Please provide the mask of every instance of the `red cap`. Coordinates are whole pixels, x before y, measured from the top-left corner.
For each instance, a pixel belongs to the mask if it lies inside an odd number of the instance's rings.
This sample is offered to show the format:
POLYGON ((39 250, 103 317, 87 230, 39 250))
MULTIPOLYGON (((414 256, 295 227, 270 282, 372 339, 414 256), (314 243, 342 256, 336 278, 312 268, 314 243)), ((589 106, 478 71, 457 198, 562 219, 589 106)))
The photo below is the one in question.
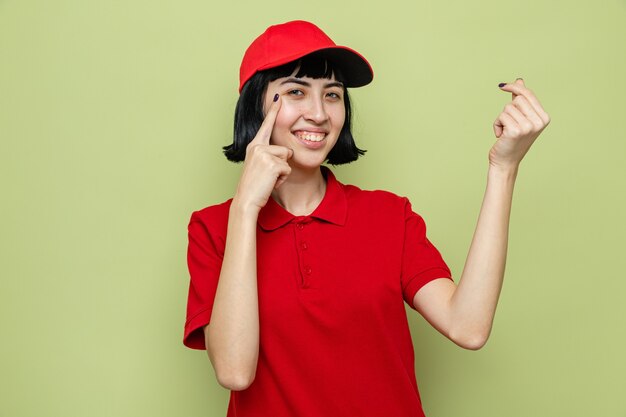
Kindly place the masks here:
POLYGON ((369 63, 362 55, 350 48, 336 45, 324 32, 312 23, 300 20, 296 20, 276 25, 270 26, 265 32, 255 39, 245 52, 240 69, 240 80, 239 91, 240 93, 245 83, 258 71, 276 67, 298 59, 313 52, 321 51, 340 67, 346 78, 346 87, 359 87, 370 83, 373 78, 373 71, 369 63))

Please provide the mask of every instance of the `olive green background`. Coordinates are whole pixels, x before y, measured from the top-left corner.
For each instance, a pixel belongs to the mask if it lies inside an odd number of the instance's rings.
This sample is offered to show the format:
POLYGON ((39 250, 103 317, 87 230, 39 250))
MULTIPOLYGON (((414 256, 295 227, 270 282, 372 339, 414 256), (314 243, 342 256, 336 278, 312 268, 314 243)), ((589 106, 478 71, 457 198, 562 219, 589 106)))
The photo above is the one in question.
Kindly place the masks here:
POLYGON ((340 181, 369 189, 385 189, 408 197, 427 223, 429 237, 441 251, 458 283, 485 190, 488 152, 495 140, 491 125, 511 97, 496 86, 522 76, 553 119, 523 161, 515 188, 506 276, 491 337, 482 351, 466 351, 453 344, 407 307, 415 347, 417 376, 427 417, 626 416, 625 236, 626 143, 624 129, 626 81, 626 2, 517 1, 324 1, 312 2, 246 1, 4 1, 0 1, 0 325, 0 415, 9 417, 52 416, 225 416, 229 392, 218 384, 205 352, 188 350, 181 344, 189 276, 186 267, 187 224, 192 211, 231 198, 242 166, 227 162, 220 150, 231 138, 240 60, 247 45, 270 24, 301 18, 315 22, 338 43, 353 47, 369 59, 376 73, 372 85, 353 91, 355 137, 368 152, 359 162, 333 169, 340 181))

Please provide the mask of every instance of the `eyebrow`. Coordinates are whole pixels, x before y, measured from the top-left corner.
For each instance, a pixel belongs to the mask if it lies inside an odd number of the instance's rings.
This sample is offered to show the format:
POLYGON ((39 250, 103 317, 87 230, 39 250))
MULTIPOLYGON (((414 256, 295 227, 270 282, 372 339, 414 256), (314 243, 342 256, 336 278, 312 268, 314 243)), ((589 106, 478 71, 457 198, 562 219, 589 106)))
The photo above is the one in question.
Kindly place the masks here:
MULTIPOLYGON (((293 83, 298 84, 309 87, 311 86, 311 84, 305 81, 301 80, 297 78, 290 78, 280 83, 280 85, 282 85, 288 83, 293 83)), ((335 86, 340 87, 344 87, 343 83, 336 81, 335 82, 331 82, 324 85, 324 88, 335 87, 335 86)))

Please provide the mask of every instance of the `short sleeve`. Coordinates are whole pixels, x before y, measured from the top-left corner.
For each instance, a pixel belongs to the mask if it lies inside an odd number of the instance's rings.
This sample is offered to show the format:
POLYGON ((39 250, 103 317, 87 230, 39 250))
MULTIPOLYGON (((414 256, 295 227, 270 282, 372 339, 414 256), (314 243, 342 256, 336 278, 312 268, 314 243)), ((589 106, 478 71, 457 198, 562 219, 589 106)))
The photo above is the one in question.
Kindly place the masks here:
POLYGON ((188 246, 187 261, 190 278, 187 306, 187 310, 183 341, 184 345, 193 349, 206 349, 203 328, 210 321, 213 304, 223 260, 223 242, 215 232, 212 233, 207 225, 197 212, 193 212, 188 228, 188 246))
POLYGON ((436 248, 428 239, 426 235, 426 226, 423 218, 412 210, 411 204, 407 198, 403 197, 405 201, 404 215, 405 221, 405 228, 403 252, 402 257, 402 270, 401 277, 404 301, 413 309, 416 310, 413 304, 413 300, 415 295, 421 287, 433 280, 439 278, 448 278, 452 280, 451 271, 436 248))

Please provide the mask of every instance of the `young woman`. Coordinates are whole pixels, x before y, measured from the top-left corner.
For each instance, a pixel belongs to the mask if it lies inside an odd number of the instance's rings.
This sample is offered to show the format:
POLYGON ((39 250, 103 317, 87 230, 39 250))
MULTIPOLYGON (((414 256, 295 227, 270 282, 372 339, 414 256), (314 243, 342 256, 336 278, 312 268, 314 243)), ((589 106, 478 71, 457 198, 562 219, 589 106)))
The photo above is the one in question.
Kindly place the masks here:
POLYGON ((550 120, 533 93, 520 80, 499 86, 514 95, 493 124, 497 141, 490 151, 487 189, 465 266, 457 286, 438 250, 428 240, 423 219, 414 211, 408 199, 383 190, 369 191, 339 182, 324 162, 334 165, 353 162, 365 152, 357 147, 351 132, 351 111, 348 88, 367 85, 374 76, 368 61, 354 50, 337 45, 316 26, 300 20, 270 27, 249 46, 242 61, 233 143, 224 149, 228 160, 245 162, 234 198, 193 213, 189 226, 188 264, 191 276, 184 339, 186 347, 206 350, 220 384, 232 391, 227 416, 376 416, 424 416, 414 371, 414 351, 403 302, 424 316, 440 332, 462 348, 478 349, 485 344, 491 329, 504 274, 512 193, 520 161, 550 120))

